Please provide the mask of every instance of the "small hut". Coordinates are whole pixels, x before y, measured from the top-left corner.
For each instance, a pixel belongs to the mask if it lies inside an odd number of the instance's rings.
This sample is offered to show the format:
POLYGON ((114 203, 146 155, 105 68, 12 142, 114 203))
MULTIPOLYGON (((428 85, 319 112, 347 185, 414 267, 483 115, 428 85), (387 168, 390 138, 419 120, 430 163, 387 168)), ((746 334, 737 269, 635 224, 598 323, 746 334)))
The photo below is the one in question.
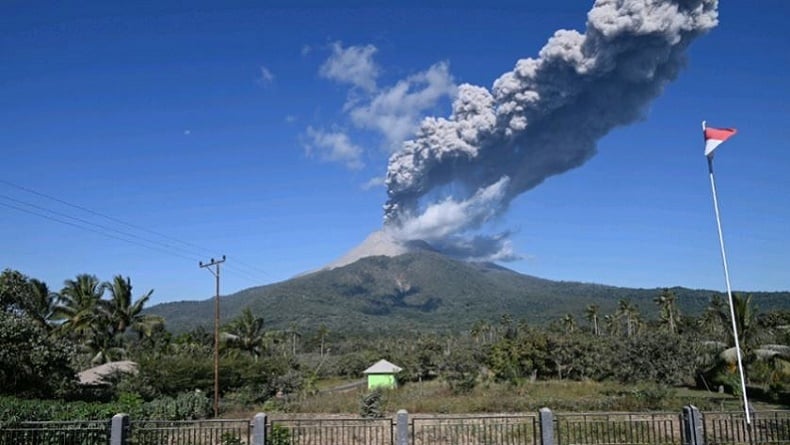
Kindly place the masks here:
POLYGON ((402 368, 387 361, 382 359, 374 364, 363 372, 367 377, 368 385, 368 389, 380 388, 389 389, 393 389, 397 387, 397 383, 395 375, 402 370, 402 368))

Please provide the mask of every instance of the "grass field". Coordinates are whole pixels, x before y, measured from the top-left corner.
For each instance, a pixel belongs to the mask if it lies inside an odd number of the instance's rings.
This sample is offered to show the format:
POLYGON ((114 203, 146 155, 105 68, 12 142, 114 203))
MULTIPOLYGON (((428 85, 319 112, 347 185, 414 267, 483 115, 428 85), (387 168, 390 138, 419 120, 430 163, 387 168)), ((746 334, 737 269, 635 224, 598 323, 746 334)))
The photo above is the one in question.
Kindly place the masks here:
MULTIPOLYGON (((548 407, 557 412, 630 412, 651 411, 680 412, 683 406, 692 404, 704 411, 725 411, 741 409, 740 398, 727 394, 684 388, 672 388, 651 386, 625 385, 615 383, 550 381, 528 383, 518 386, 501 383, 480 384, 469 393, 455 394, 441 380, 419 383, 408 383, 397 389, 383 391, 380 406, 383 413, 388 416, 393 415, 401 408, 411 413, 444 414, 535 412, 543 407, 548 407)), ((328 391, 329 386, 336 387, 352 382, 335 380, 329 385, 323 384, 317 385, 324 390, 312 395, 294 395, 278 400, 269 402, 252 410, 238 410, 236 414, 248 415, 263 411, 269 413, 359 414, 362 397, 369 392, 365 387, 344 391, 328 391)), ((757 410, 788 409, 789 405, 772 404, 753 400, 753 404, 757 410)))

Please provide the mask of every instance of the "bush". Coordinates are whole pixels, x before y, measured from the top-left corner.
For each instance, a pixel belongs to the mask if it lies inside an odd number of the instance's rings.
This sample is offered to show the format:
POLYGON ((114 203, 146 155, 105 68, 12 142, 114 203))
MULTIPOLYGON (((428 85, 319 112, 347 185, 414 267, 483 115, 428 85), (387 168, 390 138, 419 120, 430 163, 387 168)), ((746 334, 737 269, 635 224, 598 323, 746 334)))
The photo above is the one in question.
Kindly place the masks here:
POLYGON ((383 418, 384 414, 381 407, 382 393, 380 389, 375 389, 372 391, 364 395, 363 396, 360 402, 360 416, 364 418, 383 418))
POLYGON ((174 398, 170 397, 165 397, 153 400, 145 405, 145 417, 149 419, 174 420, 192 420, 206 418, 210 416, 213 411, 212 400, 201 391, 194 391, 183 393, 174 398))
POLYGON ((70 357, 74 350, 73 345, 63 339, 55 338, 28 319, 0 312, 0 394, 47 398, 63 395, 74 389, 76 382, 75 372, 69 365, 70 357))

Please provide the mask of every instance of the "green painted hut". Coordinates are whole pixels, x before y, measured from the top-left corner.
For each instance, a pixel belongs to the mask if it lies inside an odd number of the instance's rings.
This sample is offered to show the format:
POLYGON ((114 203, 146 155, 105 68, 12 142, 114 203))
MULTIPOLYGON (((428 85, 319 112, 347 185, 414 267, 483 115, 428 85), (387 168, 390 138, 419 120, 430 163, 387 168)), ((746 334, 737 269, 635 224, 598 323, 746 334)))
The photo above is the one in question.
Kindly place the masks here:
POLYGON ((368 385, 368 389, 380 388, 393 389, 397 387, 397 383, 395 375, 402 370, 402 368, 387 361, 382 359, 374 364, 363 372, 367 377, 368 385))

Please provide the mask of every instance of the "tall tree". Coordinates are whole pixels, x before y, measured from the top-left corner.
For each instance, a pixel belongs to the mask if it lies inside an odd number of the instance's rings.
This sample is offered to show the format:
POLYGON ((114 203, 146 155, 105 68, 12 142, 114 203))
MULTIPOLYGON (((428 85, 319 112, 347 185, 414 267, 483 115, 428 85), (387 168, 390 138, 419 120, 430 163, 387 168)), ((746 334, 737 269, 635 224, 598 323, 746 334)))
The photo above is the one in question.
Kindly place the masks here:
POLYGON ((568 313, 563 316, 561 320, 567 334, 571 334, 575 331, 576 325, 576 320, 572 314, 568 313))
POLYGON ((320 357, 324 357, 325 352, 326 340, 330 332, 326 325, 322 323, 318 329, 318 335, 320 343, 320 357))
POLYGON ((640 321, 640 316, 638 308, 628 299, 621 299, 618 304, 618 309, 616 313, 616 316, 625 323, 626 331, 626 336, 630 337, 636 334, 640 321))
POLYGON ((150 335, 155 328, 164 324, 164 319, 158 316, 143 314, 144 306, 151 297, 153 290, 148 291, 136 300, 133 300, 131 278, 118 275, 104 285, 109 290, 110 296, 108 307, 111 324, 111 335, 122 334, 129 329, 137 332, 139 338, 150 335))
POLYGON ((21 302, 25 299, 29 289, 27 276, 18 271, 10 269, 4 269, 0 274, 0 310, 10 313, 18 313, 21 309, 21 302))
POLYGON ((667 332, 671 334, 677 333, 680 316, 676 303, 676 296, 670 289, 666 288, 662 290, 661 294, 654 299, 654 301, 659 307, 659 323, 666 328, 667 332))
POLYGON ((703 332, 712 339, 723 339, 727 337, 727 332, 731 331, 729 320, 730 320, 728 307, 720 295, 714 294, 710 299, 709 303, 701 317, 699 318, 698 323, 703 332))
POLYGON ((105 287, 96 276, 87 274, 80 274, 73 280, 66 280, 60 294, 60 300, 54 311, 54 317, 62 321, 60 327, 63 331, 73 334, 79 339, 86 339, 103 332, 107 332, 109 320, 107 303, 102 298, 105 287))
POLYGON ((0 311, 0 394, 7 394, 24 397, 55 397, 59 391, 67 390, 76 384, 75 374, 70 365, 70 357, 73 351, 73 345, 66 339, 50 335, 28 317, 19 316, 0 311))
POLYGON ((287 333, 289 334, 291 341, 291 350, 292 356, 296 357, 298 341, 301 337, 303 335, 299 332, 297 324, 294 322, 290 322, 287 333))
POLYGON ((264 353, 268 339, 265 334, 264 328, 264 321, 262 317, 255 317, 249 307, 245 308, 239 317, 233 320, 227 327, 226 333, 230 344, 250 354, 256 360, 264 353))
POLYGON ((591 324, 592 330, 593 335, 596 336, 600 335, 599 320, 599 306, 595 304, 591 304, 586 307, 585 311, 585 315, 587 319, 591 324))
POLYGON ((59 296, 57 293, 50 291, 46 283, 42 281, 33 278, 29 280, 30 298, 26 306, 26 312, 31 319, 39 326, 48 331, 52 329, 52 321, 59 296))

